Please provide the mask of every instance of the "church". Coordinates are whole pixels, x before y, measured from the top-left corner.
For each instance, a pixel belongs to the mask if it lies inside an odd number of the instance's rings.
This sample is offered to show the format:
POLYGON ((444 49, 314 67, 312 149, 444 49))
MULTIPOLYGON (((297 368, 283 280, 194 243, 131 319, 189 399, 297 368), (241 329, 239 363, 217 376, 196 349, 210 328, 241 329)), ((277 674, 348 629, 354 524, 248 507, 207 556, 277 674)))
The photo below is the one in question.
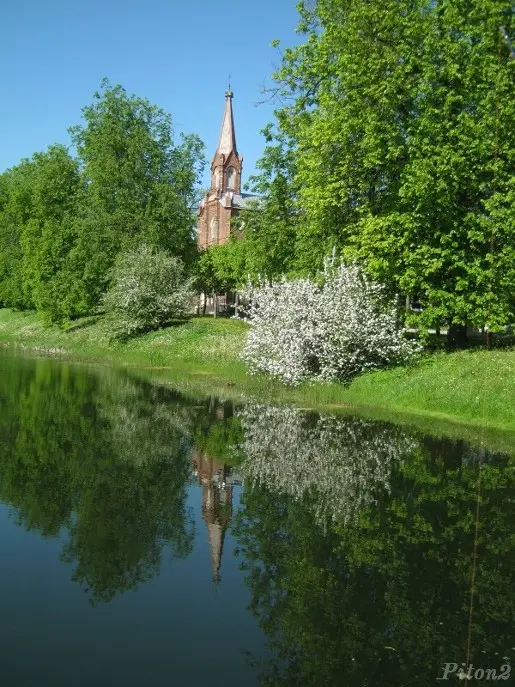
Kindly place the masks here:
POLYGON ((232 100, 233 92, 229 89, 225 94, 225 106, 218 146, 211 163, 211 181, 210 188, 199 205, 198 220, 198 248, 205 249, 214 245, 225 243, 231 235, 232 222, 243 211, 252 206, 252 201, 258 200, 259 196, 241 192, 242 180, 243 158, 237 151, 232 100))

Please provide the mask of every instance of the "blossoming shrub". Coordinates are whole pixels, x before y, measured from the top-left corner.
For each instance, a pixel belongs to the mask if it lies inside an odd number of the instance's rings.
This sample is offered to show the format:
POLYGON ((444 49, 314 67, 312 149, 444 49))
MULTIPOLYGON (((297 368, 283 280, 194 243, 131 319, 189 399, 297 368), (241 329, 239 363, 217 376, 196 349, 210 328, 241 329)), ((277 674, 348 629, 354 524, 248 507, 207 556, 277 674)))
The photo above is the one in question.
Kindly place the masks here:
POLYGON ((406 337, 406 330, 398 326, 395 304, 386 300, 384 287, 370 281, 357 266, 335 265, 334 261, 327 261, 321 276, 320 284, 308 279, 264 283, 248 290, 248 318, 251 328, 242 355, 251 372, 264 372, 277 376, 288 384, 296 384, 309 379, 321 381, 349 381, 355 376, 363 372, 409 361, 420 351, 420 344, 406 337))
POLYGON ((156 329, 185 314, 191 305, 191 282, 185 277, 183 263, 177 258, 144 244, 137 248, 121 253, 116 260, 111 276, 111 285, 104 298, 107 331, 114 338, 125 339, 139 332, 156 329))
POLYGON ((266 372, 279 377, 286 383, 295 384, 309 377, 314 371, 313 353, 316 336, 316 320, 315 313, 318 307, 318 291, 316 285, 304 278, 293 281, 285 281, 269 284, 264 283, 257 288, 251 289, 246 295, 249 302, 248 319, 251 327, 241 356, 252 372, 266 372))

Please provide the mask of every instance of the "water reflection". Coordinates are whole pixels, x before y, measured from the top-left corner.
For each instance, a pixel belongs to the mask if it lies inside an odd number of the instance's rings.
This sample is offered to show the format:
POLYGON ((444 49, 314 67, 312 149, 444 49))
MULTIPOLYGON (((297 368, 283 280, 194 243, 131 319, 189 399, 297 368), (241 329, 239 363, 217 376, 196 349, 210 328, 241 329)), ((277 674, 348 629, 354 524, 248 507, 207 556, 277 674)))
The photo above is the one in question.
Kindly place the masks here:
POLYGON ((347 521, 365 507, 374 503, 378 493, 390 492, 390 474, 395 464, 403 460, 417 448, 418 442, 403 430, 395 426, 354 418, 324 416, 292 408, 249 404, 236 412, 241 422, 243 441, 239 446, 243 459, 240 469, 243 476, 253 485, 262 485, 275 493, 290 496, 295 500, 306 498, 312 502, 316 516, 322 523, 328 517, 334 520, 347 521))
MULTIPOLYGON (((60 558, 93 606, 109 606, 126 591, 146 588, 160 576, 165 560, 194 561, 197 542, 203 542, 195 584, 181 578, 181 591, 193 611, 203 585, 228 590, 232 599, 245 581, 249 592, 250 608, 270 646, 267 652, 256 638, 233 648, 252 657, 245 670, 232 676, 236 684, 251 684, 257 671, 262 685, 434 685, 445 662, 473 662, 475 666, 498 668, 514 655, 515 581, 515 459, 457 442, 425 437, 412 430, 356 418, 323 416, 291 408, 251 404, 236 407, 219 399, 197 400, 124 374, 40 361, 0 358, 0 502, 10 504, 18 524, 46 538, 63 538, 60 558), (238 578, 234 572, 234 548, 242 571, 238 578)), ((244 623, 235 604, 224 604, 224 623, 238 634, 244 623)), ((145 678, 148 684, 161 685, 162 665, 156 663, 145 678)), ((161 638, 164 627, 146 616, 145 631, 161 638)), ((210 677, 211 685, 227 684, 227 664, 210 677)), ((199 625, 185 635, 183 647, 197 645, 199 625)), ((136 684, 130 674, 125 675, 124 684, 136 684)), ((213 629, 206 620, 206 631, 212 639, 213 629)), ((203 619, 209 602, 203 597, 203 619)), ((176 621, 186 628, 184 616, 176 621)))
POLYGON ((208 533, 213 581, 216 584, 220 582, 223 550, 225 535, 233 514, 233 486, 242 484, 241 478, 237 475, 231 467, 215 459, 197 451, 194 451, 192 461, 194 474, 202 488, 202 518, 206 525, 208 533))
POLYGON ((420 439, 416 448, 394 464, 389 476, 389 488, 359 510, 356 518, 324 527, 319 519, 310 515, 310 498, 299 499, 295 491, 282 488, 272 498, 264 483, 245 492, 236 525, 242 562, 252 594, 251 609, 270 640, 274 658, 261 673, 262 685, 433 685, 447 662, 500 669, 501 664, 510 665, 515 655, 515 593, 515 540, 512 533, 515 513, 515 465, 513 459, 493 455, 453 442, 420 439))
POLYGON ((61 559, 73 566, 73 578, 83 586, 92 602, 109 601, 117 594, 148 581, 159 572, 162 549, 165 543, 175 557, 182 558, 190 553, 193 540, 193 519, 185 507, 189 448, 183 429, 185 406, 172 394, 136 384, 125 378, 101 378, 87 372, 41 361, 36 365, 26 364, 6 371, 17 378, 2 379, 0 434, 7 439, 0 450, 0 499, 15 506, 18 522, 28 529, 37 529, 45 536, 56 536, 63 527, 69 532, 61 559))

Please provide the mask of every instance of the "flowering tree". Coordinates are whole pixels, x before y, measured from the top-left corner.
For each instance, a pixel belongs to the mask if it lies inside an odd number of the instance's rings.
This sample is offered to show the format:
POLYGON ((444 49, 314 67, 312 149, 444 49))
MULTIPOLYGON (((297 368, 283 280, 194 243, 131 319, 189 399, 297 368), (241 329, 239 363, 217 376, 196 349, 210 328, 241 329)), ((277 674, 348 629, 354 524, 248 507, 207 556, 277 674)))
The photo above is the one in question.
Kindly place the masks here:
POLYGON ((420 351, 420 344, 408 339, 404 328, 399 327, 395 304, 386 298, 385 291, 381 285, 371 282, 357 266, 338 265, 332 260, 326 260, 319 284, 309 279, 263 283, 254 288, 249 286, 247 296, 250 303, 248 317, 251 327, 242 355, 251 372, 265 372, 279 377, 286 384, 296 384, 309 379, 324 381, 349 381, 359 373, 409 361, 420 351))
POLYGON ((113 337, 123 339, 138 332, 156 329, 185 314, 191 302, 191 282, 185 277, 182 260, 144 244, 139 247, 120 254, 117 258, 112 273, 111 286, 104 298, 107 326, 113 337))

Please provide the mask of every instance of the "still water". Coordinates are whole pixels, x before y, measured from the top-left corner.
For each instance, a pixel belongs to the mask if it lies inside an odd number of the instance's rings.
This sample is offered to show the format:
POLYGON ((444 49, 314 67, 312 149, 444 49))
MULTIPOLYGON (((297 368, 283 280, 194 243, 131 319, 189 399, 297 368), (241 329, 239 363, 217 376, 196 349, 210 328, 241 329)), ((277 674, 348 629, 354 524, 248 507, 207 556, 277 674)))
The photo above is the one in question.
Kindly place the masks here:
POLYGON ((471 679, 467 684, 514 684, 510 665, 515 658, 515 458, 457 441, 430 438, 408 428, 351 417, 325 416, 290 408, 252 404, 234 406, 220 399, 200 400, 117 371, 21 357, 0 350, 0 685, 7 687, 331 686, 335 685, 391 687, 457 684, 460 664, 496 671, 497 683, 471 679), (448 681, 438 682, 447 666, 448 681))

